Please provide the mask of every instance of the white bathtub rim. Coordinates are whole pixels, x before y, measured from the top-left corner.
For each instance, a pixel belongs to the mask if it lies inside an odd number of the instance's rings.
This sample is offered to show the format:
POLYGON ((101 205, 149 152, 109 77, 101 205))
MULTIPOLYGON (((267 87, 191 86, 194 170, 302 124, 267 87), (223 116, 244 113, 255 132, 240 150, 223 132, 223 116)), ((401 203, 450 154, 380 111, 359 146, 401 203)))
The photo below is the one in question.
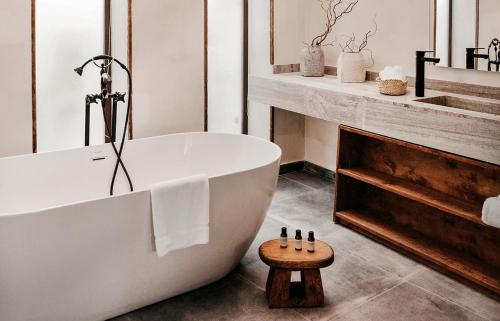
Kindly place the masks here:
MULTIPOLYGON (((127 143, 134 143, 154 139, 160 139, 165 137, 178 136, 201 135, 211 135, 232 136, 236 137, 242 136, 259 141, 274 145, 278 150, 281 158, 282 152, 280 147, 275 143, 260 137, 249 135, 220 132, 210 132, 194 131, 192 132, 188 132, 176 133, 161 135, 146 137, 139 138, 135 138, 131 140, 127 139, 124 145, 124 150, 126 149, 127 143)), ((0 157, 0 161, 5 160, 10 160, 18 158, 23 158, 30 157, 38 155, 48 155, 54 153, 69 151, 74 151, 82 149, 87 149, 101 147, 106 146, 110 146, 110 143, 106 143, 104 144, 78 147, 52 151, 40 152, 0 157)), ((117 142, 117 148, 119 143, 117 142)))
MULTIPOLYGON (((282 152, 281 148, 276 144, 259 137, 240 134, 205 132, 187 132, 185 133, 180 133, 163 135, 137 139, 132 140, 135 142, 139 142, 145 140, 156 139, 160 139, 167 136, 186 136, 196 134, 202 134, 232 136, 244 136, 251 139, 259 140, 265 143, 273 145, 276 153, 276 157, 274 157, 272 161, 266 162, 257 166, 236 171, 226 172, 216 175, 208 176, 209 180, 222 178, 234 175, 242 174, 266 167, 276 162, 280 163, 282 152)), ((145 192, 150 193, 150 190, 146 188, 142 188, 129 192, 113 195, 114 196, 109 195, 81 200, 74 202, 59 205, 44 207, 26 211, 0 213, 0 220, 3 218, 8 218, 17 217, 21 215, 40 214, 55 209, 60 209, 69 207, 94 201, 101 201, 107 199, 115 199, 145 192)), ((10 159, 35 156, 37 154, 23 154, 25 155, 20 155, 3 158, 0 159, 10 159)), ((60 151, 53 151, 49 152, 39 153, 41 154, 48 154, 62 152, 60 151)), ((94 147, 110 145, 108 142, 107 144, 91 146, 94 147)), ((67 150, 77 150, 83 148, 75 148, 67 150)), ((193 175, 200 174, 204 174, 202 173, 193 173, 193 175)))

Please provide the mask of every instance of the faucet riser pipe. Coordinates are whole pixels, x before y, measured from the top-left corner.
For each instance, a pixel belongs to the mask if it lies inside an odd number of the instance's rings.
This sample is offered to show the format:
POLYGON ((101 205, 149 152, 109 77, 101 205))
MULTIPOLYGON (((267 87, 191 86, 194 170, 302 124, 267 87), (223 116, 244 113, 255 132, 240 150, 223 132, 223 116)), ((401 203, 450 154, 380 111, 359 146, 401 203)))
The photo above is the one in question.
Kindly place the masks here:
POLYGON ((416 67, 417 65, 416 72, 415 96, 419 97, 424 97, 425 95, 425 63, 421 61, 422 57, 417 57, 416 60, 416 67))
POLYGON ((117 122, 117 103, 118 103, 117 99, 113 97, 112 100, 112 120, 111 129, 112 131, 111 136, 111 140, 116 143, 117 122))
POLYGON ((85 134, 84 132, 85 138, 85 146, 89 146, 90 144, 90 103, 87 98, 86 100, 85 113, 85 134))

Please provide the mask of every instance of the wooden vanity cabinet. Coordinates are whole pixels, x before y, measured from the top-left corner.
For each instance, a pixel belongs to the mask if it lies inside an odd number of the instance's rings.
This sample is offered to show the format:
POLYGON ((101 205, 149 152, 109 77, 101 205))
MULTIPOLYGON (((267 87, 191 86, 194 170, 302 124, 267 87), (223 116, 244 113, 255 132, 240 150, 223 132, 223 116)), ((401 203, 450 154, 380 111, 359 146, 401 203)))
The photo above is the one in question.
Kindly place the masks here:
POLYGON ((485 225, 481 219, 482 206, 486 198, 500 195, 500 166, 471 159, 453 154, 340 125, 339 132, 338 157, 334 217, 335 221, 351 228, 452 276, 457 276, 483 288, 498 298, 500 294, 500 229, 485 225))

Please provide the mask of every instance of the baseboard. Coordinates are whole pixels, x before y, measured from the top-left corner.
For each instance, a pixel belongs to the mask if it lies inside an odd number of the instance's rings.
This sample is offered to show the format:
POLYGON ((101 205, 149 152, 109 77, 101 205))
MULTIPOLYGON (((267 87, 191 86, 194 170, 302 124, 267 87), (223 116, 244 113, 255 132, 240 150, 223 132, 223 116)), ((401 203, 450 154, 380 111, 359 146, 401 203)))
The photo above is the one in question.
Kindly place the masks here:
POLYGON ((325 168, 315 164, 306 161, 305 163, 304 170, 305 171, 320 177, 328 181, 332 182, 336 181, 335 180, 336 175, 334 171, 325 168))
POLYGON ((315 164, 305 161, 300 161, 296 162, 289 163, 280 165, 280 175, 283 174, 304 170, 305 171, 329 181, 334 182, 336 175, 334 171, 325 168, 315 164))
POLYGON ((297 162, 293 162, 280 165, 280 175, 297 171, 304 170, 305 166, 305 162, 303 161, 299 161, 297 162))

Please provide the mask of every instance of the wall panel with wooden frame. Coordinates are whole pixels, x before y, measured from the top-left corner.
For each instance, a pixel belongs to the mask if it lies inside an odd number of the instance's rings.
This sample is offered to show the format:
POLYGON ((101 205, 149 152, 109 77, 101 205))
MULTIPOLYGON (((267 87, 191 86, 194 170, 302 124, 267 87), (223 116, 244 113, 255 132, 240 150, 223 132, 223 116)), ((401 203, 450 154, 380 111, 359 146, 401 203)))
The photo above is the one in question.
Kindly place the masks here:
MULTIPOLYGON (((37 30, 36 31, 37 0, 31 0, 31 69, 31 73, 32 114, 32 150, 35 154, 38 151, 37 136, 38 127, 37 122, 37 48, 36 44, 37 30)), ((103 0, 104 12, 104 51, 109 53, 110 47, 110 41, 111 33, 110 29, 111 17, 111 0, 103 0)), ((130 69, 132 69, 132 0, 128 0, 127 3, 128 7, 127 12, 127 34, 128 32, 127 61, 130 69)), ((130 113, 128 133, 130 139, 133 139, 133 130, 132 113, 130 113)), ((109 112, 106 115, 109 119, 111 116, 109 112)))

